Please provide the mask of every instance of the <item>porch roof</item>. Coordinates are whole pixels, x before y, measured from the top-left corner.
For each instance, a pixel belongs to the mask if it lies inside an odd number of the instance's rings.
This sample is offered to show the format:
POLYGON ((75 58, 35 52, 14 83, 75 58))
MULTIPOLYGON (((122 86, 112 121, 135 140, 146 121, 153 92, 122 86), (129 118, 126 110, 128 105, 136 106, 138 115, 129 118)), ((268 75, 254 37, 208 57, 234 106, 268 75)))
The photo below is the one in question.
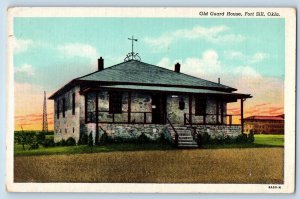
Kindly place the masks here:
MULTIPOLYGON (((154 91, 163 92, 182 93, 186 93, 205 94, 216 95, 229 96, 237 98, 251 98, 252 96, 248 94, 235 93, 231 93, 213 90, 205 89, 190 88, 174 87, 169 87, 153 86, 133 85, 110 85, 108 86, 99 86, 98 88, 102 90, 105 89, 127 90, 146 91, 154 91)), ((96 88, 91 88, 94 89, 96 88)))

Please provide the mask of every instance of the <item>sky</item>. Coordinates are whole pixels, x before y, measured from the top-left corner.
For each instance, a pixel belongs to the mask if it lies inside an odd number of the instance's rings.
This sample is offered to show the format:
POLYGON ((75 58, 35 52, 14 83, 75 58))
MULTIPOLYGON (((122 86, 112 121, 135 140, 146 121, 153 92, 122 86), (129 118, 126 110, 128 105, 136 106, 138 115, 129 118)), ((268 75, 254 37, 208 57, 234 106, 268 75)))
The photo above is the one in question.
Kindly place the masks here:
MULTIPOLYGON (((284 19, 276 18, 272 19, 230 18, 83 18, 44 18, 14 18, 14 51, 13 56, 15 91, 15 129, 34 130, 42 130, 43 90, 49 96, 74 78, 96 71, 97 67, 97 59, 102 56, 106 67, 123 62, 125 55, 131 51, 131 43, 127 38, 133 36, 138 39, 134 46, 134 51, 139 53, 142 61, 148 63, 171 69, 173 70, 175 63, 179 62, 181 66, 181 72, 212 81, 216 82, 220 77, 221 83, 238 89, 238 93, 252 94, 253 98, 245 100, 245 116, 258 115, 278 115, 284 113, 283 103, 284 99, 284 78, 285 50, 284 19)), ((49 129, 53 129, 53 100, 47 100, 47 106, 49 129)), ((228 113, 235 114, 240 114, 240 103, 230 103, 228 107, 228 113)))

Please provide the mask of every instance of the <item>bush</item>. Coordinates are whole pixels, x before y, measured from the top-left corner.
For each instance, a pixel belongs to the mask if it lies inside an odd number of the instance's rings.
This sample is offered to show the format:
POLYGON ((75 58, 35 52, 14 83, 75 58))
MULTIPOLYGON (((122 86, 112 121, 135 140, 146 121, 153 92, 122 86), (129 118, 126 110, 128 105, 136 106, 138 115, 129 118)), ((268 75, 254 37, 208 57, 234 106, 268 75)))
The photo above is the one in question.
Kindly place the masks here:
POLYGON ((163 133, 161 133, 159 140, 159 142, 165 145, 166 143, 167 145, 169 141, 168 140, 165 134, 163 133))
POLYGON ((250 133, 247 138, 248 140, 247 139, 248 143, 253 143, 255 140, 253 131, 251 129, 250 133))
POLYGON ((238 135, 236 139, 236 143, 247 143, 247 135, 242 133, 243 134, 238 135))
POLYGON ((44 132, 38 132, 37 134, 36 132, 36 136, 35 134, 38 143, 40 144, 44 144, 45 140, 46 137, 44 132))
POLYGON ((39 144, 36 142, 32 144, 31 144, 28 150, 37 149, 39 148, 39 144))
POLYGON ((63 138, 62 140, 56 143, 55 142, 55 146, 66 146, 66 142, 63 138))
POLYGON ((61 141, 61 146, 66 146, 66 142, 63 138, 61 141))
POLYGON ((54 141, 52 140, 54 139, 45 139, 44 143, 43 144, 44 147, 54 147, 55 145, 54 141))
POLYGON ((113 138, 108 136, 108 141, 106 142, 111 143, 137 143, 137 139, 136 138, 122 137, 115 137, 113 138))
POLYGON ((204 144, 210 143, 210 139, 211 139, 209 134, 206 132, 202 135, 201 136, 201 142, 202 146, 204 144))
POLYGON ((93 146, 94 145, 93 140, 92 132, 91 132, 88 137, 88 146, 93 146))
POLYGON ((96 131, 95 140, 95 145, 100 145, 99 132, 100 131, 96 131))
POLYGON ((224 143, 227 144, 231 144, 235 143, 236 140, 233 138, 229 136, 226 136, 224 140, 224 143))
POLYGON ((137 142, 139 144, 146 144, 150 142, 150 139, 146 136, 144 132, 142 132, 142 134, 138 137, 137 142))
POLYGON ((108 143, 108 135, 105 131, 100 138, 99 144, 102 145, 104 145, 108 143))
POLYGON ((85 133, 80 133, 80 136, 78 141, 78 145, 87 145, 88 143, 88 135, 85 133))
POLYGON ((76 142, 74 138, 70 137, 66 140, 66 146, 75 146, 76 144, 76 142))

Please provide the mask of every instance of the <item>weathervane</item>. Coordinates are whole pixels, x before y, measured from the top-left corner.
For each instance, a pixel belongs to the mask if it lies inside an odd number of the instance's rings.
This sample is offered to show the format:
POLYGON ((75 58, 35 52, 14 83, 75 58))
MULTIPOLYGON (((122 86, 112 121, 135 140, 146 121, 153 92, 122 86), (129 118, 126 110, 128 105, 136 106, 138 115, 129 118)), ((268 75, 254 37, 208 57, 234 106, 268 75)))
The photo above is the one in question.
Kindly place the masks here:
POLYGON ((124 62, 130 61, 131 60, 135 60, 140 61, 141 59, 138 53, 134 53, 134 42, 137 42, 138 40, 139 39, 135 39, 132 35, 132 38, 128 38, 128 40, 131 40, 132 44, 132 51, 126 55, 125 60, 124 58, 124 62))

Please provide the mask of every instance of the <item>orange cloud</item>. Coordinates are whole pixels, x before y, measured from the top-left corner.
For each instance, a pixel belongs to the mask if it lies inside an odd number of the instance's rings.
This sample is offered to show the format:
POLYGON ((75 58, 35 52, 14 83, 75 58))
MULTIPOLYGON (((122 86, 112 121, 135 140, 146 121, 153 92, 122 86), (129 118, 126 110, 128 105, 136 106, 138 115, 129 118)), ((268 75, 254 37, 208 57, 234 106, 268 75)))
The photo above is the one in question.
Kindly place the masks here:
MULTIPOLYGON (((42 128, 43 101, 44 99, 44 90, 42 87, 29 84, 30 83, 19 83, 15 82, 15 130, 21 130, 21 126, 25 130, 41 130, 42 128)), ((54 106, 52 100, 47 100, 47 106, 48 118, 47 116, 48 124, 48 130, 54 130, 53 123, 53 118, 54 106)))

